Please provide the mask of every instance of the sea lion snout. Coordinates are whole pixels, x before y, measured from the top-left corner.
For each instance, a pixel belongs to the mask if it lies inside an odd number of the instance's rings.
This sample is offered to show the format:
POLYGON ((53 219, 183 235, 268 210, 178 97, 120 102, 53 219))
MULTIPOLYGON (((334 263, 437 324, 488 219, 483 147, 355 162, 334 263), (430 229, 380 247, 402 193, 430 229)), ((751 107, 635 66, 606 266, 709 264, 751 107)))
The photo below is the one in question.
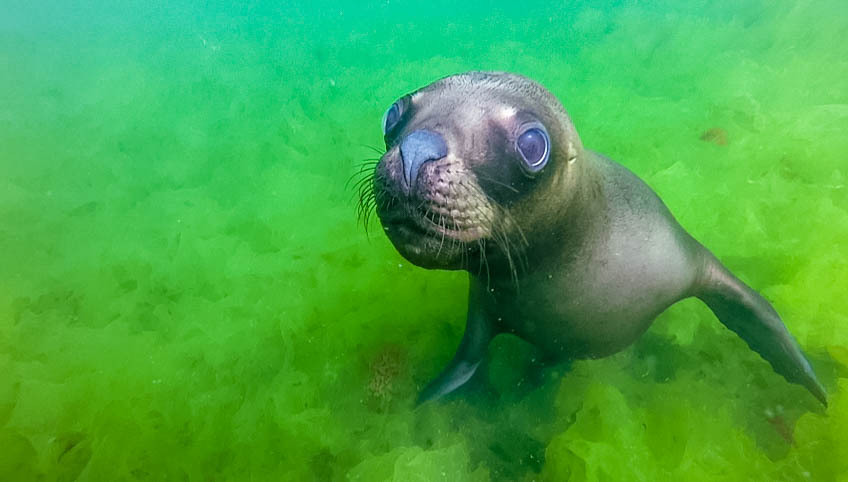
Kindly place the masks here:
POLYGON ((403 166, 404 178, 411 192, 414 188, 421 168, 425 163, 443 158, 447 155, 447 146, 444 139, 441 134, 425 129, 421 129, 413 132, 404 138, 400 146, 400 150, 403 166))

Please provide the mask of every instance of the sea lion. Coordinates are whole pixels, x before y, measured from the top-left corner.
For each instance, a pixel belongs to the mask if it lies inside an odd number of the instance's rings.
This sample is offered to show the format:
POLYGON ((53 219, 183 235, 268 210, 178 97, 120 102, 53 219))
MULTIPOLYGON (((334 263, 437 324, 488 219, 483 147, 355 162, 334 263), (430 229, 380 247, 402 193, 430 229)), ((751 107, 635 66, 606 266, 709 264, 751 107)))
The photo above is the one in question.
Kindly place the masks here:
POLYGON ((471 72, 443 78, 392 103, 382 120, 386 149, 361 193, 364 210, 375 208, 386 234, 401 255, 419 267, 470 272, 470 291, 465 332, 453 360, 420 394, 419 403, 445 395, 468 381, 485 357, 490 340, 499 333, 510 332, 532 343, 553 359, 594 358, 613 354, 631 345, 663 310, 681 299, 694 296, 704 301, 722 323, 735 332, 790 382, 801 384, 825 405, 827 395, 798 344, 769 303, 730 272, 714 255, 682 228, 653 190, 625 167, 597 153, 585 149, 565 109, 549 91, 527 77, 501 72, 471 72))

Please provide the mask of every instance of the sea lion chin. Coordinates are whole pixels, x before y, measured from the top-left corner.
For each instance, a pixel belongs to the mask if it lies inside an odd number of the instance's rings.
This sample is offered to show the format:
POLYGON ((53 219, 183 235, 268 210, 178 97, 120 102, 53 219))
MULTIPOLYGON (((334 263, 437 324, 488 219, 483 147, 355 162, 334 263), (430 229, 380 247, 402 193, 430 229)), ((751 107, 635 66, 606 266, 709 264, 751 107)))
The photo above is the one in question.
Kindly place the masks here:
POLYGON ((565 109, 552 94, 531 79, 503 72, 470 72, 441 79, 392 103, 382 120, 386 152, 376 165, 368 194, 387 235, 400 254, 418 267, 469 271, 471 277, 466 329, 453 360, 422 392, 418 401, 430 400, 454 391, 470 379, 486 355, 489 341, 499 333, 513 333, 538 347, 551 360, 604 357, 628 347, 646 330, 659 313, 683 298, 696 297, 704 301, 724 325, 737 333, 787 380, 802 385, 826 405, 826 393, 797 343, 768 302, 731 273, 715 256, 683 229, 657 195, 646 184, 620 164, 584 148, 565 109))

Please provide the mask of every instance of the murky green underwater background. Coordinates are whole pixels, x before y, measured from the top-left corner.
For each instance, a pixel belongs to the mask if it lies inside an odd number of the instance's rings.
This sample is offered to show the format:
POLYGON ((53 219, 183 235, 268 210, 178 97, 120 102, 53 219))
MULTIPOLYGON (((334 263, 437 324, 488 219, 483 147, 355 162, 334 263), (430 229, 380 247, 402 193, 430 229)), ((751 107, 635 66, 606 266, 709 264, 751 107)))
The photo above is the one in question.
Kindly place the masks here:
POLYGON ((0 6, 0 397, 0 480, 599 480, 848 480, 848 41, 848 8, 843 0, 803 1, 511 2, 467 4, 452 1, 312 2, 223 6, 166 2, 43 3, 13 0, 0 6), (344 183, 381 143, 379 119, 396 97, 445 75, 471 69, 508 70, 532 76, 552 90, 567 107, 586 145, 626 164, 657 190, 684 226, 772 302, 807 352, 831 395, 827 411, 801 388, 787 383, 697 301, 682 302, 663 314, 637 345, 615 356, 547 370, 542 388, 528 389, 522 378, 533 354, 523 343, 505 336, 493 342, 490 379, 500 398, 494 403, 473 394, 412 409, 415 393, 452 355, 464 325, 465 275, 416 269, 397 255, 375 223, 369 238, 355 220, 353 192, 344 183))

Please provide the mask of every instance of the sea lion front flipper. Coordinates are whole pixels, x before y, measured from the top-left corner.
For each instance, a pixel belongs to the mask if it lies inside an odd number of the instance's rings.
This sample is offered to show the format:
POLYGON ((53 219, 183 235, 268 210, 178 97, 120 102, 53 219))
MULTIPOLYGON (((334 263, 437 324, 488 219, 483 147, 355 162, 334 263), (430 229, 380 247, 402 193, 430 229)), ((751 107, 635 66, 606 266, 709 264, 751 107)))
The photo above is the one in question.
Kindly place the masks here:
POLYGON ((804 386, 823 404, 827 406, 826 393, 797 342, 784 325, 779 316, 770 303, 740 280, 711 255, 709 255, 705 279, 697 296, 705 302, 722 323, 736 333, 755 351, 771 364, 775 371, 789 381, 804 386))
POLYGON ((487 354, 488 346, 495 333, 493 326, 482 311, 481 306, 477 299, 475 287, 476 283, 472 282, 469 298, 466 328, 458 349, 453 358, 440 374, 425 387, 419 395, 416 405, 445 395, 457 389, 470 380, 475 373, 487 354))

